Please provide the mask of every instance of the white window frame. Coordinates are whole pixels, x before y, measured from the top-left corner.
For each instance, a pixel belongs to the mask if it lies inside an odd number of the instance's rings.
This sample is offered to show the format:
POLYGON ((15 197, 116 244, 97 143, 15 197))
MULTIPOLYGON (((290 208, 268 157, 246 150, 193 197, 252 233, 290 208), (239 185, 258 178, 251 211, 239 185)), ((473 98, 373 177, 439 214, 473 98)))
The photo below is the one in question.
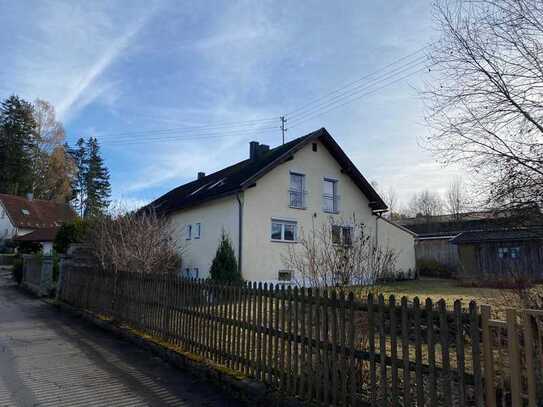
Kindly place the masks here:
POLYGON ((339 179, 332 177, 323 177, 322 188, 322 206, 323 212, 333 214, 339 214, 339 203, 340 197, 339 192, 339 179), (327 183, 333 183, 333 188, 332 195, 325 192, 327 183), (332 207, 330 210, 326 204, 331 200, 332 202, 332 207))
POLYGON ((194 224, 194 239, 200 239, 201 237, 201 223, 199 222, 194 224))
POLYGON ((289 185, 288 194, 289 200, 288 204, 290 208, 297 209, 306 209, 306 176, 303 171, 290 170, 289 173, 289 185), (302 180, 301 191, 297 190, 298 189, 293 188, 292 182, 292 175, 301 177, 302 180), (293 205, 292 194, 300 194, 300 205, 293 205))
POLYGON ((284 219, 272 218, 270 224, 270 240, 274 242, 296 243, 298 238, 298 222, 294 220, 284 219), (285 225, 294 225, 294 233, 293 240, 289 240, 285 239, 285 225), (273 224, 277 224, 281 225, 281 235, 280 239, 276 239, 272 237, 273 229, 273 224))

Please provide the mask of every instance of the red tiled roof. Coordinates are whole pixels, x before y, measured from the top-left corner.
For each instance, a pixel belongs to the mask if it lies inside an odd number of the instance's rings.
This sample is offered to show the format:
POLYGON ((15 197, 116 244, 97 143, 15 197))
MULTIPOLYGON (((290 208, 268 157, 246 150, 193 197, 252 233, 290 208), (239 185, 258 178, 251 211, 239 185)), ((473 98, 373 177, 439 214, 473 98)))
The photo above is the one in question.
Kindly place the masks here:
POLYGON ((68 204, 51 201, 35 199, 29 200, 24 197, 4 194, 0 194, 0 200, 4 206, 11 221, 15 227, 20 228, 38 229, 59 227, 62 223, 70 220, 75 219, 76 215, 74 211, 68 204))
POLYGON ((20 235, 14 238, 14 240, 21 241, 44 242, 54 241, 59 228, 55 227, 56 228, 49 228, 37 229, 31 232, 24 235, 20 235))

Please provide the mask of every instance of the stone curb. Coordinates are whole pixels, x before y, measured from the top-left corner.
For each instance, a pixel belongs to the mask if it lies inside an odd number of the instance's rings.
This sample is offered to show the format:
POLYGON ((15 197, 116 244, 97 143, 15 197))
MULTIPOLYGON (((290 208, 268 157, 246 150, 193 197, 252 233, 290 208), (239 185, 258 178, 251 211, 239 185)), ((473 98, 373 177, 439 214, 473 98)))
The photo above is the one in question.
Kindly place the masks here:
POLYGON ((47 301, 47 303, 56 307, 60 310, 81 318, 118 337, 128 341, 139 347, 151 352, 172 365, 188 372, 196 378, 209 382, 225 391, 233 397, 249 406, 292 407, 302 407, 304 403, 295 399, 286 399, 277 393, 269 390, 264 384, 251 379, 239 379, 218 370, 202 362, 193 360, 185 355, 174 351, 160 344, 148 340, 131 332, 127 329, 116 325, 111 321, 99 319, 93 314, 87 311, 81 310, 66 303, 47 301))

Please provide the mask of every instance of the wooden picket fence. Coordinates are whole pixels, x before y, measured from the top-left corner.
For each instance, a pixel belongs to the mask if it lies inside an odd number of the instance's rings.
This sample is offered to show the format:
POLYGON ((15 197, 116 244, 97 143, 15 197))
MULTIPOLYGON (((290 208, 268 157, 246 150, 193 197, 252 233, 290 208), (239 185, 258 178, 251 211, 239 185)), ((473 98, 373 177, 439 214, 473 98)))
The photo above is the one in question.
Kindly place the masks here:
POLYGON ((481 315, 473 302, 465 309, 460 301, 455 302, 453 309, 448 310, 443 300, 435 304, 429 298, 422 305, 417 298, 410 302, 405 297, 400 300, 371 295, 362 300, 331 290, 288 288, 259 283, 246 283, 235 285, 217 284, 210 281, 181 279, 173 275, 124 272, 115 274, 96 270, 89 266, 63 266, 60 300, 123 323, 136 330, 264 383, 287 397, 294 397, 319 405, 356 406, 362 405, 391 406, 520 406, 536 397, 537 378, 520 374, 512 381, 513 373, 530 370, 520 368, 521 360, 534 361, 541 356, 541 335, 523 339, 505 347, 510 354, 519 355, 520 344, 533 346, 518 363, 499 364, 497 359, 506 342, 492 333, 490 327, 499 326, 513 333, 513 321, 491 321, 486 307, 481 315))

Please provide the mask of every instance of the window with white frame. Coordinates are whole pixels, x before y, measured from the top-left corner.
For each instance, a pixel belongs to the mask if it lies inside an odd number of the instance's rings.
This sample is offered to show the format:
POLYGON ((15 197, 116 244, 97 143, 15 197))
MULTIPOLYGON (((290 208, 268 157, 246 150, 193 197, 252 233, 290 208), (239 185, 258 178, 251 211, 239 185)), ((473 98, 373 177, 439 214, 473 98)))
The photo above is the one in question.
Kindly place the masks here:
POLYGON ((278 241, 284 241, 289 242, 296 241, 297 237, 297 221, 291 221, 272 219, 271 226, 271 240, 278 241))
POLYGON ((328 178, 324 178, 323 183, 323 211, 327 213, 339 213, 339 202, 338 185, 338 181, 334 179, 328 178))
POLYGON ((194 235, 194 239, 200 239, 201 235, 201 223, 197 223, 194 225, 194 229, 193 231, 194 235))
POLYGON ((290 172, 289 202, 289 206, 292 208, 305 209, 305 175, 300 173, 290 172))
POLYGON ((353 241, 353 229, 351 226, 333 225, 331 230, 332 236, 332 243, 338 245, 351 246, 353 241))
POLYGON ((186 227, 186 240, 191 240, 192 238, 192 226, 191 224, 187 224, 186 227))

